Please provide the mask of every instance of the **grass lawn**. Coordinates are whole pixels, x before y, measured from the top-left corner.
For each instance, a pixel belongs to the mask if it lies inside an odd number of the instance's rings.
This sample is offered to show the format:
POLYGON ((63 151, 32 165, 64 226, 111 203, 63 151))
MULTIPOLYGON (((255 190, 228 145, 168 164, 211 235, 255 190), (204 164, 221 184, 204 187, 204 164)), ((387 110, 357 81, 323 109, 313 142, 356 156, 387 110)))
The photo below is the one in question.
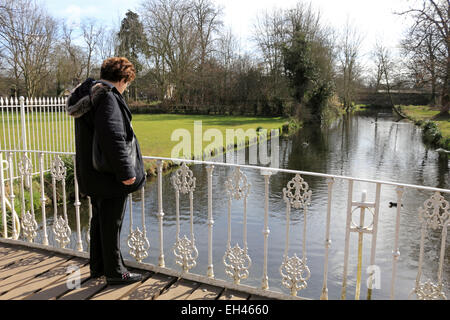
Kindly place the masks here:
POLYGON ((450 139, 450 116, 439 116, 439 110, 432 108, 428 106, 401 106, 402 111, 409 117, 416 121, 420 120, 425 121, 430 120, 436 123, 439 129, 442 134, 442 140, 441 144, 444 144, 445 140, 450 139))
MULTIPOLYGON (((184 129, 190 132, 192 154, 194 154, 194 121, 202 121, 202 136, 207 129, 219 129, 223 136, 223 146, 226 146, 226 129, 256 129, 260 127, 264 129, 278 129, 290 120, 279 117, 257 117, 216 115, 212 116, 200 115, 154 114, 133 114, 132 125, 140 144, 143 156, 171 157, 172 148, 178 144, 181 140, 171 141, 172 133, 177 129, 184 129)), ((74 146, 71 142, 72 119, 64 113, 58 114, 58 118, 51 113, 37 113, 31 116, 26 114, 27 142, 29 149, 53 151, 71 151, 74 146)), ((8 149, 10 140, 12 147, 21 145, 21 132, 20 121, 16 114, 3 112, 0 116, 0 147, 8 149)), ((202 149, 210 145, 212 141, 203 141, 202 149)), ((154 160, 145 165, 154 168, 154 160)))
MULTIPOLYGON (((272 118, 233 116, 216 116, 194 115, 156 114, 134 114, 132 120, 133 128, 140 143, 142 154, 148 156, 170 157, 172 148, 180 142, 171 140, 172 133, 177 129, 185 129, 190 132, 192 149, 194 148, 194 121, 202 121, 202 128, 203 134, 206 130, 214 128, 222 132, 225 146, 226 129, 236 129, 240 128, 245 131, 251 128, 256 130, 259 126, 265 129, 278 129, 289 120, 285 118, 277 117, 272 118)), ((212 142, 204 141, 202 146, 205 147, 212 142)))

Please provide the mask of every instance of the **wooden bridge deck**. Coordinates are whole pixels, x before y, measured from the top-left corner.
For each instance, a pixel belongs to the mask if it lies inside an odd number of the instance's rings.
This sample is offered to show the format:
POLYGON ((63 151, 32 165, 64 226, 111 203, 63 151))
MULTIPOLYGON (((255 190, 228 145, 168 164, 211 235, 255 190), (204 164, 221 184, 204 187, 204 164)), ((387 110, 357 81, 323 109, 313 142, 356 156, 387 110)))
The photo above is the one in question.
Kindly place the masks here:
POLYGON ((103 277, 95 279, 90 277, 88 259, 81 258, 45 250, 0 243, 0 300, 134 300, 263 300, 267 298, 191 281, 184 279, 143 270, 131 269, 132 271, 144 274, 144 281, 126 285, 108 285, 103 277), (72 289, 67 285, 73 278, 68 270, 74 270, 73 266, 79 268, 80 274, 80 287, 72 289))

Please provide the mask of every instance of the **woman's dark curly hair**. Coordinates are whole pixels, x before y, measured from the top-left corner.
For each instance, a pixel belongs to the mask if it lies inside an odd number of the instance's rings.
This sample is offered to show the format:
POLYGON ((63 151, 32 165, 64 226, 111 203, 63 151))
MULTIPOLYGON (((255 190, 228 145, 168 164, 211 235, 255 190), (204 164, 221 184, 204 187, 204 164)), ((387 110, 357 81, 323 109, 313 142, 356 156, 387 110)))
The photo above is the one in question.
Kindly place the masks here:
POLYGON ((135 78, 135 69, 133 65, 127 58, 123 57, 113 57, 107 59, 102 63, 100 75, 101 79, 107 80, 113 82, 120 82, 123 78, 127 82, 132 82, 135 78))

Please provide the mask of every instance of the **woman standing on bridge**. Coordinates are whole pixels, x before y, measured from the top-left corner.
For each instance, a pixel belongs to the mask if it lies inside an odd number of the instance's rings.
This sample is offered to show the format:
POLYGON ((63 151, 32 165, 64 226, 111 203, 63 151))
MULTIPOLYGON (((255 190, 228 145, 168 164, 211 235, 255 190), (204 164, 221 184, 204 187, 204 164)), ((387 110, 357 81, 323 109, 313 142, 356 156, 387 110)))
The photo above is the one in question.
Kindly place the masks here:
POLYGON ((135 70, 132 64, 125 58, 114 57, 105 60, 101 67, 101 80, 87 79, 84 83, 77 87, 67 101, 67 112, 75 118, 76 171, 80 192, 91 197, 92 213, 90 236, 90 269, 92 278, 105 275, 108 284, 118 284, 143 280, 141 275, 128 272, 124 264, 120 249, 120 232, 125 211, 128 194, 141 188, 146 180, 142 156, 139 145, 132 128, 131 123, 132 115, 122 95, 128 85, 135 79, 135 70))

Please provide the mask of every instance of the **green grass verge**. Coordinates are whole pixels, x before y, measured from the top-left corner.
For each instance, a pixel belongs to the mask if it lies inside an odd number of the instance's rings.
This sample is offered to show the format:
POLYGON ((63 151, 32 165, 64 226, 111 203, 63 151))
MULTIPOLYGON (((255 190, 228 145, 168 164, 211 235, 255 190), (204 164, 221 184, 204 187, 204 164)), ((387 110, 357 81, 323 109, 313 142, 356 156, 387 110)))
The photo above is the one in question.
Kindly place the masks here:
MULTIPOLYGON (((171 157, 171 151, 179 142, 179 140, 172 141, 172 133, 179 128, 189 131, 191 138, 191 149, 194 153, 194 121, 202 121, 202 137, 207 129, 216 129, 220 131, 223 137, 223 145, 226 146, 226 129, 242 129, 244 132, 249 129, 278 129, 285 133, 295 131, 302 125, 296 121, 280 117, 258 117, 215 115, 211 116, 203 115, 152 114, 133 114, 132 125, 140 143, 142 154, 146 156, 171 157)), ((57 137, 64 131, 64 145, 70 145, 69 140, 72 128, 69 124, 67 115, 62 115, 60 123, 55 123, 52 113, 43 113, 31 116, 27 114, 26 119, 27 131, 27 143, 29 148, 51 150, 60 150, 57 137)), ((0 118, 0 144, 8 146, 10 140, 12 145, 20 146, 20 122, 16 114, 4 112, 0 118), (15 134, 10 133, 14 130, 15 134)), ((208 141, 202 142, 202 150, 212 143, 208 141)), ((146 168, 155 167, 154 163, 146 164, 146 168)), ((219 141, 217 146, 223 146, 219 141)))
POLYGON ((428 140, 434 144, 435 146, 450 150, 450 115, 443 116, 439 114, 439 110, 428 106, 401 106, 401 110, 413 121, 418 125, 425 129, 425 134, 429 136, 428 140))
MULTIPOLYGON (((194 121, 201 121, 202 136, 209 129, 216 129, 221 132, 223 144, 221 144, 219 140, 217 146, 226 146, 226 137, 227 129, 241 129, 245 132, 249 129, 279 129, 283 131, 283 125, 286 131, 291 131, 299 126, 299 124, 282 117, 254 117, 236 116, 216 115, 212 116, 200 115, 153 114, 134 114, 132 121, 133 128, 140 143, 142 154, 148 156, 167 157, 171 157, 172 149, 180 142, 179 138, 172 141, 172 134, 178 129, 185 129, 190 133, 192 154, 194 151, 194 121)), ((150 174, 154 174, 155 165, 155 161, 146 161, 146 168, 150 174)), ((211 141, 202 141, 202 150, 213 142, 211 141)))

